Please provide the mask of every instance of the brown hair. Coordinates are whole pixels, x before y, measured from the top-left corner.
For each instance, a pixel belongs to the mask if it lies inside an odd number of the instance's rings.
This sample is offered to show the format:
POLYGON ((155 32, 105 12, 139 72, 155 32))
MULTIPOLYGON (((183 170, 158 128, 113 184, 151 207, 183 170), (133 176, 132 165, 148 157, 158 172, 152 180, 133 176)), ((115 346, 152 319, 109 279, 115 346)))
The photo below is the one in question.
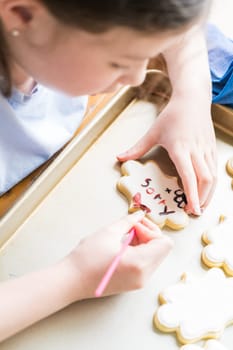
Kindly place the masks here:
POLYGON ((0 90, 4 96, 9 96, 11 92, 11 77, 9 63, 9 53, 6 41, 3 32, 1 21, 0 22, 0 90))
POLYGON ((203 11, 207 8, 212 0, 110 0, 101 0, 97 1, 91 0, 71 0, 67 1, 61 0, 40 0, 48 9, 52 14, 60 20, 69 25, 75 26, 93 32, 100 32, 105 31, 115 26, 123 26, 146 32, 174 30, 178 29, 188 24, 200 16, 203 11))

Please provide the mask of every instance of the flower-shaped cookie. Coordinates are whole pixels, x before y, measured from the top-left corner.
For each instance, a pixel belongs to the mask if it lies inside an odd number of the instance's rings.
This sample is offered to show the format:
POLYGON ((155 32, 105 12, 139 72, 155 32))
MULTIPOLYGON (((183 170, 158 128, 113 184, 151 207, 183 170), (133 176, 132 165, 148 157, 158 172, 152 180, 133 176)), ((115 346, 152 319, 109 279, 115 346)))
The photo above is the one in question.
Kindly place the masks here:
POLYGON ((226 350, 228 349, 219 342, 220 341, 214 340, 213 339, 208 341, 207 341, 203 347, 196 345, 191 344, 182 346, 180 350, 226 350))
POLYGON ((222 267, 228 275, 233 276, 233 217, 227 218, 222 222, 221 222, 215 227, 209 230, 202 235, 202 240, 207 246, 203 249, 202 254, 202 261, 209 267, 222 267))
MULTIPOLYGON (((233 178, 233 157, 229 159, 226 165, 226 169, 228 174, 233 178)), ((233 187, 233 179, 232 181, 232 189, 233 187)))
POLYGON ((178 340, 183 344, 194 343, 202 339, 217 338, 221 335, 225 327, 229 324, 233 322, 233 278, 228 278, 221 269, 216 268, 212 268, 205 273, 201 278, 189 279, 185 276, 176 284, 167 288, 164 292, 160 294, 160 302, 163 303, 158 309, 154 316, 154 323, 157 328, 164 332, 176 332, 178 340))
POLYGON ((188 222, 188 216, 183 209, 186 203, 186 198, 184 192, 178 185, 176 177, 165 175, 154 161, 149 161, 144 164, 137 161, 130 160, 122 164, 121 170, 123 175, 118 182, 117 186, 120 192, 121 192, 126 196, 130 203, 129 211, 131 212, 140 208, 146 211, 148 218, 153 221, 162 228, 162 227, 166 225, 173 229, 180 229, 186 226, 188 222))

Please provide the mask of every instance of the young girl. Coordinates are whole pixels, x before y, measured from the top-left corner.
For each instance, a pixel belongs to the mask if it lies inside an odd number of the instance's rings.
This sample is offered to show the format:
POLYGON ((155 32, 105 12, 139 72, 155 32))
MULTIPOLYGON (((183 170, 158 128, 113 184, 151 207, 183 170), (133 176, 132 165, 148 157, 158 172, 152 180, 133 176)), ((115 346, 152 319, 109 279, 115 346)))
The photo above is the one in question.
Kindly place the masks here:
MULTIPOLYGON (((1 126, 0 131, 0 161, 1 167, 0 182, 1 192, 5 191, 58 150, 72 135, 79 123, 85 110, 86 98, 78 96, 116 90, 123 84, 138 85, 144 80, 148 60, 162 52, 166 60, 173 88, 172 99, 147 134, 130 150, 117 157, 121 160, 139 157, 157 143, 167 149, 179 172, 188 200, 187 211, 199 215, 209 202, 215 184, 215 142, 210 113, 211 92, 206 50, 200 24, 210 1, 196 0, 166 0, 162 1, 146 0, 140 2, 128 0, 109 1, 17 0, 1 0, 0 5, 1 30, 0 35, 0 82, 1 86, 0 107, 1 126)), ((108 295, 141 287, 171 248, 171 241, 161 234, 156 226, 144 218, 143 213, 139 212, 128 216, 83 240, 74 251, 57 264, 44 270, 16 279, 2 283, 0 287, 0 314, 4 322, 0 322, 0 341, 24 328, 75 301, 93 297, 95 288, 115 255, 119 251, 122 236, 134 225, 136 232, 136 238, 133 245, 127 249, 104 295, 108 295)))

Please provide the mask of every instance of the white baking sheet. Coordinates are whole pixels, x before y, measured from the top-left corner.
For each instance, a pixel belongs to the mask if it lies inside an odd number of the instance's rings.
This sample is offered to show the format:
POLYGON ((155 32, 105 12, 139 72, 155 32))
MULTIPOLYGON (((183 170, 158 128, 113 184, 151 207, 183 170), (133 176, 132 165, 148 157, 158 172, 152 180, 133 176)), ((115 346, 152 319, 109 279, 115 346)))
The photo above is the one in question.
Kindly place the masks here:
MULTIPOLYGON (((181 232, 165 232, 174 240, 175 246, 168 258, 164 261, 146 287, 142 290, 104 299, 79 302, 37 324, 0 345, 0 350, 52 350, 78 349, 87 350, 100 349, 105 350, 137 350, 141 349, 178 350, 179 346, 174 335, 162 334, 154 330, 152 326, 153 314, 157 306, 157 295, 165 287, 176 281, 184 271, 200 274, 206 273, 200 263, 201 244, 200 237, 204 230, 218 221, 218 215, 232 212, 233 194, 230 177, 225 172, 225 162, 233 155, 233 148, 231 140, 219 134, 218 141, 219 167, 219 182, 212 202, 202 217, 190 220, 190 225, 181 232)), ((148 128, 154 120, 156 113, 155 106, 147 102, 137 102, 120 115, 73 168, 20 228, 0 253, 0 280, 10 278, 44 266, 57 260, 70 251, 82 237, 126 214, 128 206, 126 200, 116 191, 116 183, 120 176, 119 167, 114 156, 133 144, 148 128)), ((169 173, 175 172, 165 152, 157 150, 150 155, 158 160, 162 167, 169 169, 169 173)), ((224 334, 223 341, 231 349, 233 341, 233 328, 229 327, 224 334)))

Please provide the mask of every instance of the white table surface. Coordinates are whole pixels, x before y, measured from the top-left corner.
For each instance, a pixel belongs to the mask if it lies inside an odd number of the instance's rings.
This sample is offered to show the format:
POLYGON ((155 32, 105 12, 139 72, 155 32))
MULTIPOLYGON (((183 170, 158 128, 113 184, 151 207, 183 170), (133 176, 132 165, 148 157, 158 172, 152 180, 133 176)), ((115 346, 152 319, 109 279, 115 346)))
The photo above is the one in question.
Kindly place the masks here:
MULTIPOLYGON (((87 350, 100 349, 117 350, 122 349, 137 350, 142 349, 177 350, 180 346, 176 341, 175 336, 156 332, 152 326, 152 318, 157 306, 157 295, 165 287, 177 281, 184 270, 201 275, 206 272, 200 263, 201 244, 200 237, 203 231, 217 222, 220 214, 232 214, 233 192, 231 188, 231 180, 225 171, 225 163, 233 154, 233 144, 230 139, 218 134, 219 180, 213 200, 203 216, 197 219, 191 219, 188 228, 178 232, 164 231, 174 240, 175 246, 168 258, 164 261, 146 287, 142 290, 108 298, 79 302, 44 320, 6 341, 0 345, 0 350, 53 350, 78 349, 87 350)), ((126 200, 117 192, 115 186, 120 175, 118 166, 114 156, 135 142, 147 129, 154 119, 155 111, 151 104, 141 102, 121 115, 64 178, 19 229, 0 254, 0 280, 10 278, 47 265, 59 259, 71 250, 82 237, 100 227, 113 221, 126 213, 128 208, 126 200), (95 198, 102 198, 98 203, 95 198)), ((230 326, 225 332, 222 340, 231 350, 233 341, 233 330, 230 326)), ((154 152, 153 156, 165 163, 169 160, 164 152, 154 152)), ((225 3, 232 6, 231 1, 216 1, 216 8, 225 3)))

